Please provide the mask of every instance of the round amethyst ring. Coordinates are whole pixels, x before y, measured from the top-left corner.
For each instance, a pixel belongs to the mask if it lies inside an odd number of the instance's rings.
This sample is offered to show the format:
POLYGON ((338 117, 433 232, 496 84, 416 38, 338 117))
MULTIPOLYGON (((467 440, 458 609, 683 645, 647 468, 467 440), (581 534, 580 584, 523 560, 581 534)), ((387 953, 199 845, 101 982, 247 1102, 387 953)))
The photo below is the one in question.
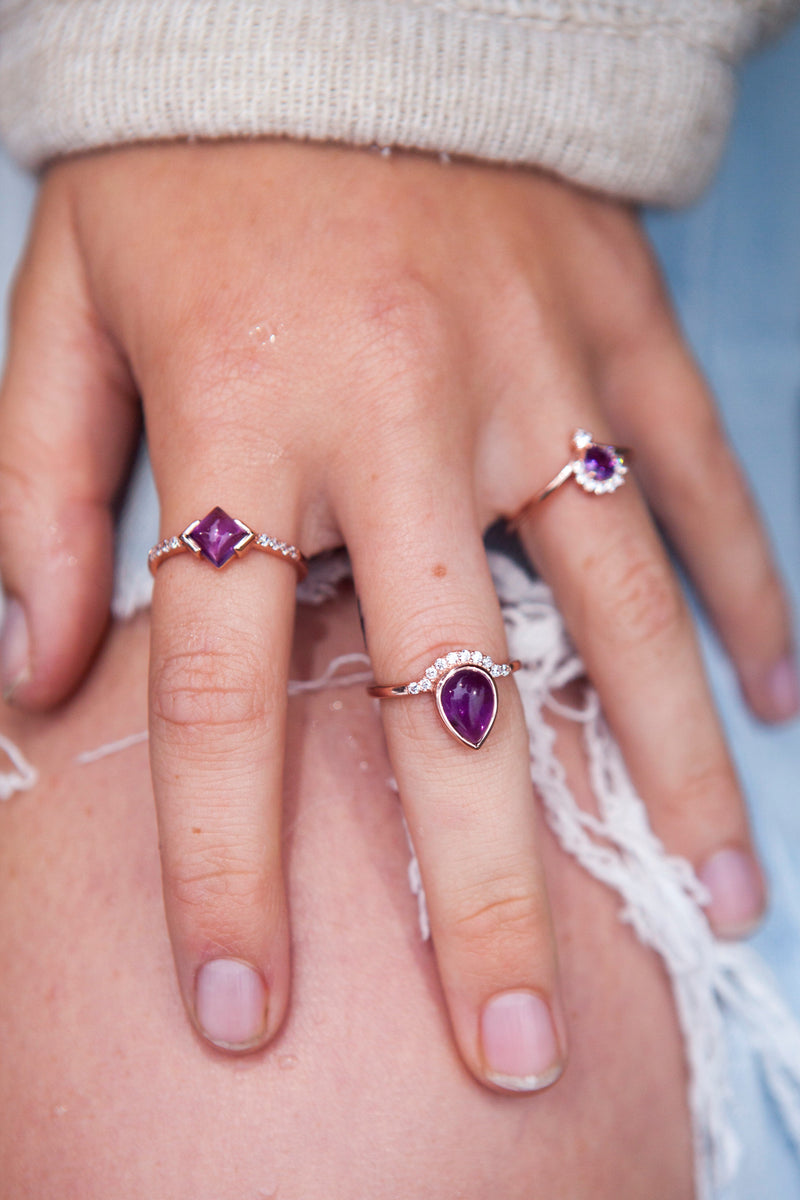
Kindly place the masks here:
POLYGON ((307 560, 296 546, 265 534, 256 533, 241 521, 228 515, 223 509, 217 506, 203 518, 191 522, 180 535, 165 538, 150 549, 147 560, 153 576, 161 564, 175 555, 188 552, 199 558, 204 558, 216 568, 221 568, 236 557, 240 557, 252 548, 285 560, 295 567, 301 579, 307 574, 307 560))
POLYGON ((407 684, 389 686, 373 685, 368 688, 370 695, 380 698, 389 698, 434 693, 439 716, 446 730, 464 744, 476 750, 484 743, 494 724, 498 708, 498 700, 495 680, 519 669, 520 661, 498 664, 479 650, 462 650, 451 652, 437 659, 425 672, 421 679, 407 684))
POLYGON ((572 477, 588 493, 599 495, 613 492, 625 483, 632 452, 626 448, 595 442, 591 434, 579 428, 574 434, 571 444, 574 456, 549 483, 535 495, 530 503, 542 502, 572 477))

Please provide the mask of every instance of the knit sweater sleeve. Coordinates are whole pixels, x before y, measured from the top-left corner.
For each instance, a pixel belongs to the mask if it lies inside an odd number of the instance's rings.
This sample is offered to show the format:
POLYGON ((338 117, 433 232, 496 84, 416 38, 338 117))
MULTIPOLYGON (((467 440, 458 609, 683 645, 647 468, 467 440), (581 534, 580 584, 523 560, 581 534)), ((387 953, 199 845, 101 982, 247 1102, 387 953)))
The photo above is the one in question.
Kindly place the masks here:
POLYGON ((0 0, 0 135, 18 161, 35 169, 54 157, 86 149, 152 139, 275 136, 411 147, 504 162, 537 165, 581 184, 640 201, 674 204, 690 201, 709 179, 721 151, 733 104, 735 64, 800 6, 798 0, 178 0, 0 0))

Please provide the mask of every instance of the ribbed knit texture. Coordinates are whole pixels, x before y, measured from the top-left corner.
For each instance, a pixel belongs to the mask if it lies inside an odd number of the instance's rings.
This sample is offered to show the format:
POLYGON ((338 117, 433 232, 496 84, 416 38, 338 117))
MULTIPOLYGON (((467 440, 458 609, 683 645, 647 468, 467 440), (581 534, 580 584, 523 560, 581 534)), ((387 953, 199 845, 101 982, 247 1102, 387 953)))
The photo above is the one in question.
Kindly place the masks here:
POLYGON ((432 0, 283 0, 268 4, 245 0, 0 0, 0 134, 19 162, 35 168, 57 155, 130 141, 172 138, 276 135, 408 147, 542 166, 577 182, 634 199, 675 204, 694 198, 711 174, 723 144, 732 106, 735 62, 798 7, 798 0, 432 0))

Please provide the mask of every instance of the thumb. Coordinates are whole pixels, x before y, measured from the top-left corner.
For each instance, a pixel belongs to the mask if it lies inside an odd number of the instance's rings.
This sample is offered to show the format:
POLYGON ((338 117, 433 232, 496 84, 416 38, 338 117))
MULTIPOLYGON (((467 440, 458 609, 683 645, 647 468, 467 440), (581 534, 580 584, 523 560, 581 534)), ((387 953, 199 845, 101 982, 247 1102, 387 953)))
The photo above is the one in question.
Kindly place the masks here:
POLYGON ((102 327, 89 297, 66 196, 48 193, 46 184, 12 296, 8 363, 0 390, 0 573, 6 598, 0 637, 0 681, 5 697, 26 708, 47 708, 64 698, 77 684, 97 648, 107 623, 112 583, 112 504, 136 440, 139 420, 133 385, 123 360, 102 327))

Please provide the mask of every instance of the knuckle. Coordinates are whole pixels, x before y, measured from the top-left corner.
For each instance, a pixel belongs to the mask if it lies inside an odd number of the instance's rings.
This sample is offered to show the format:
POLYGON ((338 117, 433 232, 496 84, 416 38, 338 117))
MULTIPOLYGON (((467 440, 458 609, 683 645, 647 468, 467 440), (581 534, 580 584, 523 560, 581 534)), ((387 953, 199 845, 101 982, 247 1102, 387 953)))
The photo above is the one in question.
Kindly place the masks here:
POLYGON ((359 352, 367 368, 378 369, 383 380, 404 379, 410 371, 418 372, 427 369, 436 361, 449 337, 449 331, 442 304, 434 291, 421 274, 409 267, 386 272, 365 288, 359 321, 361 346, 359 352))
POLYGON ((636 649, 648 644, 675 638, 685 628, 686 614, 678 586, 666 563, 651 556, 627 551, 615 579, 607 574, 602 596, 593 594, 592 603, 597 604, 605 635, 623 647, 636 649))
POLYGON ((716 834, 733 826, 745 828, 746 822, 741 795, 733 769, 730 764, 723 760, 697 766, 686 774, 665 801, 666 815, 671 821, 685 823, 687 815, 691 813, 695 822, 700 829, 707 823, 716 834))
POLYGON ((250 911, 265 912, 268 889, 263 873, 246 861, 243 853, 238 854, 229 847, 208 847, 200 852, 196 851, 179 858, 170 864, 168 886, 172 898, 181 908, 199 916, 224 907, 234 920, 237 914, 250 911))
POLYGON ((541 899, 518 879, 494 879, 489 886, 484 885, 479 892, 462 896, 449 921, 449 934, 460 946, 464 952, 481 960, 488 956, 493 960, 504 956, 511 947, 529 946, 541 921, 541 899))
POLYGON ((613 211, 606 206, 594 207, 588 214, 589 249, 603 265, 604 270, 589 276, 593 306, 608 337, 608 349, 621 355, 638 354, 644 344, 648 343, 654 334, 660 336, 674 325, 674 318, 667 291, 655 256, 635 223, 631 222, 629 215, 613 211), (609 304, 608 296, 613 296, 613 303, 609 304))
POLYGON ((259 658, 247 653, 247 644, 239 640, 239 648, 235 651, 220 646, 215 639, 204 639, 200 645, 170 649, 154 666, 151 686, 153 716, 174 734, 182 730, 193 737, 200 730, 210 726, 244 734, 260 725, 265 717, 265 686, 261 675, 252 666, 259 658))

